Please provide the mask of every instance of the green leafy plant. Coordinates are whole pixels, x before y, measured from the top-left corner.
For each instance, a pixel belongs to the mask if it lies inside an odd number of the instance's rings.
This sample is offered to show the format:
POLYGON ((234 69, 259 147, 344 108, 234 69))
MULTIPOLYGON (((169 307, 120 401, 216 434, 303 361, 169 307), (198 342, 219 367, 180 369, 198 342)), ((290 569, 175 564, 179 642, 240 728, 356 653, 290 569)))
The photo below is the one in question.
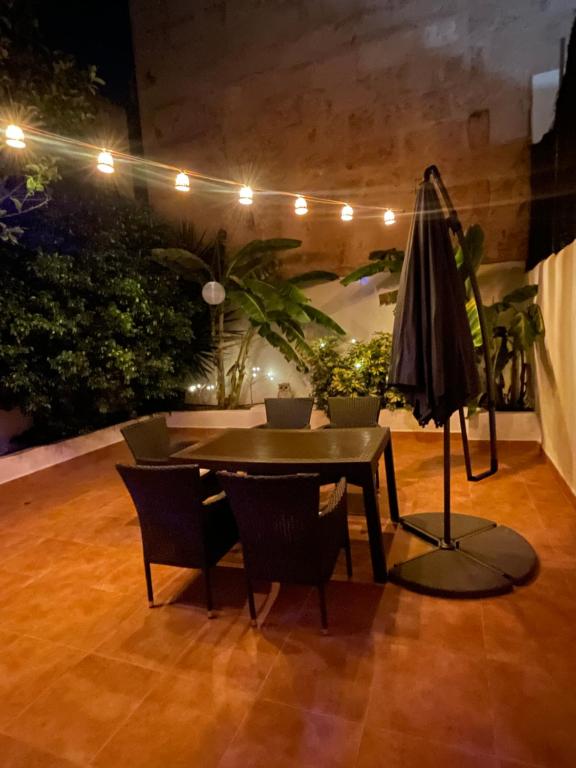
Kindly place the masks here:
MULTIPOLYGON (((404 259, 404 252, 394 248, 390 249, 372 251, 369 255, 369 263, 359 267, 341 279, 341 285, 347 286, 355 282, 362 281, 375 275, 387 272, 391 274, 398 274, 401 272, 404 259)), ((380 305, 387 305, 396 303, 398 295, 398 290, 390 290, 379 293, 379 299, 380 305)))
MULTIPOLYGON (((530 352, 536 340, 544 335, 544 325, 541 310, 534 300, 538 292, 538 285, 526 285, 508 294, 500 301, 484 306, 490 348, 491 370, 486 373, 482 352, 482 338, 478 313, 469 277, 465 276, 466 308, 480 371, 485 383, 487 374, 493 377, 496 395, 496 407, 500 410, 529 410, 532 406, 530 352)), ((375 251, 370 254, 369 263, 361 266, 341 280, 342 285, 347 285, 383 272, 394 274, 401 272, 405 253, 396 249, 384 251, 375 251)), ((473 225, 465 233, 464 242, 470 268, 476 273, 484 258, 484 233, 480 225, 473 225)), ((390 290, 379 294, 380 305, 397 302, 398 290, 390 290)), ((487 405, 487 393, 485 391, 468 406, 470 414, 487 405)), ((458 245, 455 250, 455 259, 459 269, 463 269, 464 263, 462 248, 458 245)))
MULTIPOLYGON (((97 90, 104 82, 99 78, 95 67, 80 68, 72 56, 50 50, 43 42, 32 4, 24 0, 4 0, 0 14, 0 119, 3 124, 17 123, 67 135, 81 135, 94 120, 98 111, 97 90)), ((21 218, 47 204, 50 188, 60 177, 59 166, 54 157, 36 146, 33 152, 30 147, 24 150, 4 150, 0 158, 0 240, 13 243, 22 235, 21 218)))
POLYGON ((235 408, 239 406, 243 386, 246 380, 248 358, 254 340, 259 336, 281 352, 285 359, 295 364, 299 370, 306 370, 311 349, 306 338, 306 327, 315 324, 338 335, 345 331, 328 316, 312 305, 301 289, 305 286, 338 279, 336 274, 316 270, 285 279, 280 275, 277 263, 278 254, 300 247, 302 241, 291 239, 254 240, 235 251, 229 252, 226 242, 226 233, 221 230, 213 243, 209 244, 196 253, 181 249, 155 249, 152 254, 156 261, 201 286, 210 280, 222 283, 227 296, 223 303, 212 308, 212 335, 215 346, 214 364, 217 378, 217 401, 220 408, 235 408), (230 357, 233 362, 227 367, 230 357))
POLYGON ((320 409, 327 411, 328 397, 335 396, 371 395, 380 397, 384 408, 394 409, 404 407, 404 399, 398 392, 386 385, 390 360, 392 341, 391 334, 382 332, 373 335, 368 341, 344 344, 340 338, 332 336, 316 340, 311 344, 312 354, 309 359, 310 377, 314 399, 320 409))
POLYGON ((211 350, 209 315, 196 287, 163 270, 148 257, 152 248, 160 244, 188 245, 184 235, 153 219, 148 210, 113 194, 73 188, 66 192, 57 186, 52 204, 35 213, 18 245, 0 244, 0 408, 17 407, 34 418, 33 433, 26 436, 29 442, 44 442, 93 430, 134 416, 179 405, 187 385, 208 370, 211 350))

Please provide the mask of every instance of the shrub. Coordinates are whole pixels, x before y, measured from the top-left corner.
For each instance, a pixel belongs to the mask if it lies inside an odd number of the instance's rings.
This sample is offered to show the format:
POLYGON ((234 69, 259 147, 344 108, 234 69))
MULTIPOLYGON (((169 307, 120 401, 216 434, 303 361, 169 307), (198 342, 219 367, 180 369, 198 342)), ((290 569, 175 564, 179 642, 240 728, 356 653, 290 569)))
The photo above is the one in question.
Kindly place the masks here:
POLYGON ((338 337, 321 338, 312 343, 312 355, 309 362, 312 391, 317 407, 327 412, 328 397, 334 396, 371 395, 380 397, 384 408, 394 409, 404 407, 404 399, 400 394, 386 385, 390 361, 392 338, 390 333, 375 333, 367 342, 357 342, 344 345, 338 337))
POLYGON ((167 242, 184 245, 172 229, 153 220, 148 211, 127 200, 89 188, 83 195, 77 190, 57 194, 52 204, 28 222, 20 244, 0 246, 0 407, 7 408, 17 406, 35 419, 31 442, 51 440, 86 432, 136 415, 172 406, 181 400, 184 389, 191 379, 205 372, 211 346, 208 314, 197 287, 162 269, 148 257, 152 248, 167 242))

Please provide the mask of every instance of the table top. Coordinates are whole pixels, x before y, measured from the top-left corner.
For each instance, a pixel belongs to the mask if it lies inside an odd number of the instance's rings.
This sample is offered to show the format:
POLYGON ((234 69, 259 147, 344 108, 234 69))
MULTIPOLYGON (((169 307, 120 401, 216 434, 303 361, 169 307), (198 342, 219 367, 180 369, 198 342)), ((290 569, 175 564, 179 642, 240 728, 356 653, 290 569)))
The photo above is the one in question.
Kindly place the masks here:
POLYGON ((338 429, 314 430, 230 429, 212 438, 179 451, 175 456, 196 459, 201 463, 205 461, 221 461, 228 464, 243 462, 267 464, 272 462, 280 464, 351 464, 371 462, 382 453, 390 437, 389 428, 369 427, 338 429))

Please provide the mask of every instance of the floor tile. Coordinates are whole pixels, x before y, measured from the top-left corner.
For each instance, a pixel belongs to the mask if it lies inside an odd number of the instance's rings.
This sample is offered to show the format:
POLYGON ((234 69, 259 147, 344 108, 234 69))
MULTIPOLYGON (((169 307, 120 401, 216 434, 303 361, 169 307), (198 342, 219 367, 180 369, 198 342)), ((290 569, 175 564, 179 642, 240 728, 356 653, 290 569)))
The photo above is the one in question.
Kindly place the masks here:
POLYGON ((80 764, 71 762, 67 760, 39 750, 18 740, 2 734, 0 734, 0 757, 2 768, 79 768, 80 764))
POLYGON ((190 768, 194 766, 212 768, 218 765, 220 760, 252 704, 252 698, 227 685, 224 678, 218 678, 214 684, 206 684, 204 680, 192 681, 183 677, 165 676, 157 685, 95 758, 95 765, 101 768, 124 768, 128 765, 144 768, 156 768, 163 766, 174 768, 190 768))
POLYGON ((353 766, 356 759, 361 732, 361 725, 336 717, 322 715, 260 699, 254 706, 219 764, 219 768, 268 768, 272 765, 276 768, 347 768, 353 766))
POLYGON ((383 640, 377 646, 377 660, 367 714, 367 725, 372 728, 383 728, 426 738, 432 737, 453 747, 493 753, 493 734, 492 713, 484 655, 474 658, 466 654, 420 643, 407 644, 383 640))
POLYGON ((82 658, 83 652, 36 638, 0 631, 0 726, 5 725, 22 712, 26 706, 33 702, 48 686, 64 672, 75 664, 82 658))
POLYGON ((416 768, 501 768, 496 755, 483 754, 456 749, 436 740, 421 738, 395 732, 368 728, 363 734, 356 768, 416 768))
POLYGON ((158 674, 146 669, 97 656, 91 654, 62 675, 9 726, 7 732, 11 735, 44 750, 76 762, 87 762, 93 757, 133 711, 158 678, 158 674))

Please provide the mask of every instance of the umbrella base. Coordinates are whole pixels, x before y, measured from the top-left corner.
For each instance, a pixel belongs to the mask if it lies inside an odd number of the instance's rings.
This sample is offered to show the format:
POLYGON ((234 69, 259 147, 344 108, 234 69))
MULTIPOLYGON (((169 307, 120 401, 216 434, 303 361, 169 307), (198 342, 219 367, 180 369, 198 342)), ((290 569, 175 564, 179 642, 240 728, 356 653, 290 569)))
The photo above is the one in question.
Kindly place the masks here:
MULTIPOLYGON (((421 538, 434 544, 440 544, 444 537, 445 518, 443 513, 422 513, 405 516, 399 520, 402 527, 421 538)), ((474 516, 459 514, 451 514, 450 521, 452 540, 456 541, 475 533, 496 527, 496 522, 474 516)))
POLYGON ((453 515, 451 519, 454 536, 451 547, 446 548, 440 536, 435 535, 438 531, 438 519, 442 522, 443 515, 433 513, 404 517, 405 527, 425 539, 437 544, 437 549, 395 566, 389 573, 390 580, 413 591, 441 597, 474 598, 503 594, 528 581, 537 572, 538 558, 533 548, 521 535, 509 528, 481 518, 463 515, 453 515))

